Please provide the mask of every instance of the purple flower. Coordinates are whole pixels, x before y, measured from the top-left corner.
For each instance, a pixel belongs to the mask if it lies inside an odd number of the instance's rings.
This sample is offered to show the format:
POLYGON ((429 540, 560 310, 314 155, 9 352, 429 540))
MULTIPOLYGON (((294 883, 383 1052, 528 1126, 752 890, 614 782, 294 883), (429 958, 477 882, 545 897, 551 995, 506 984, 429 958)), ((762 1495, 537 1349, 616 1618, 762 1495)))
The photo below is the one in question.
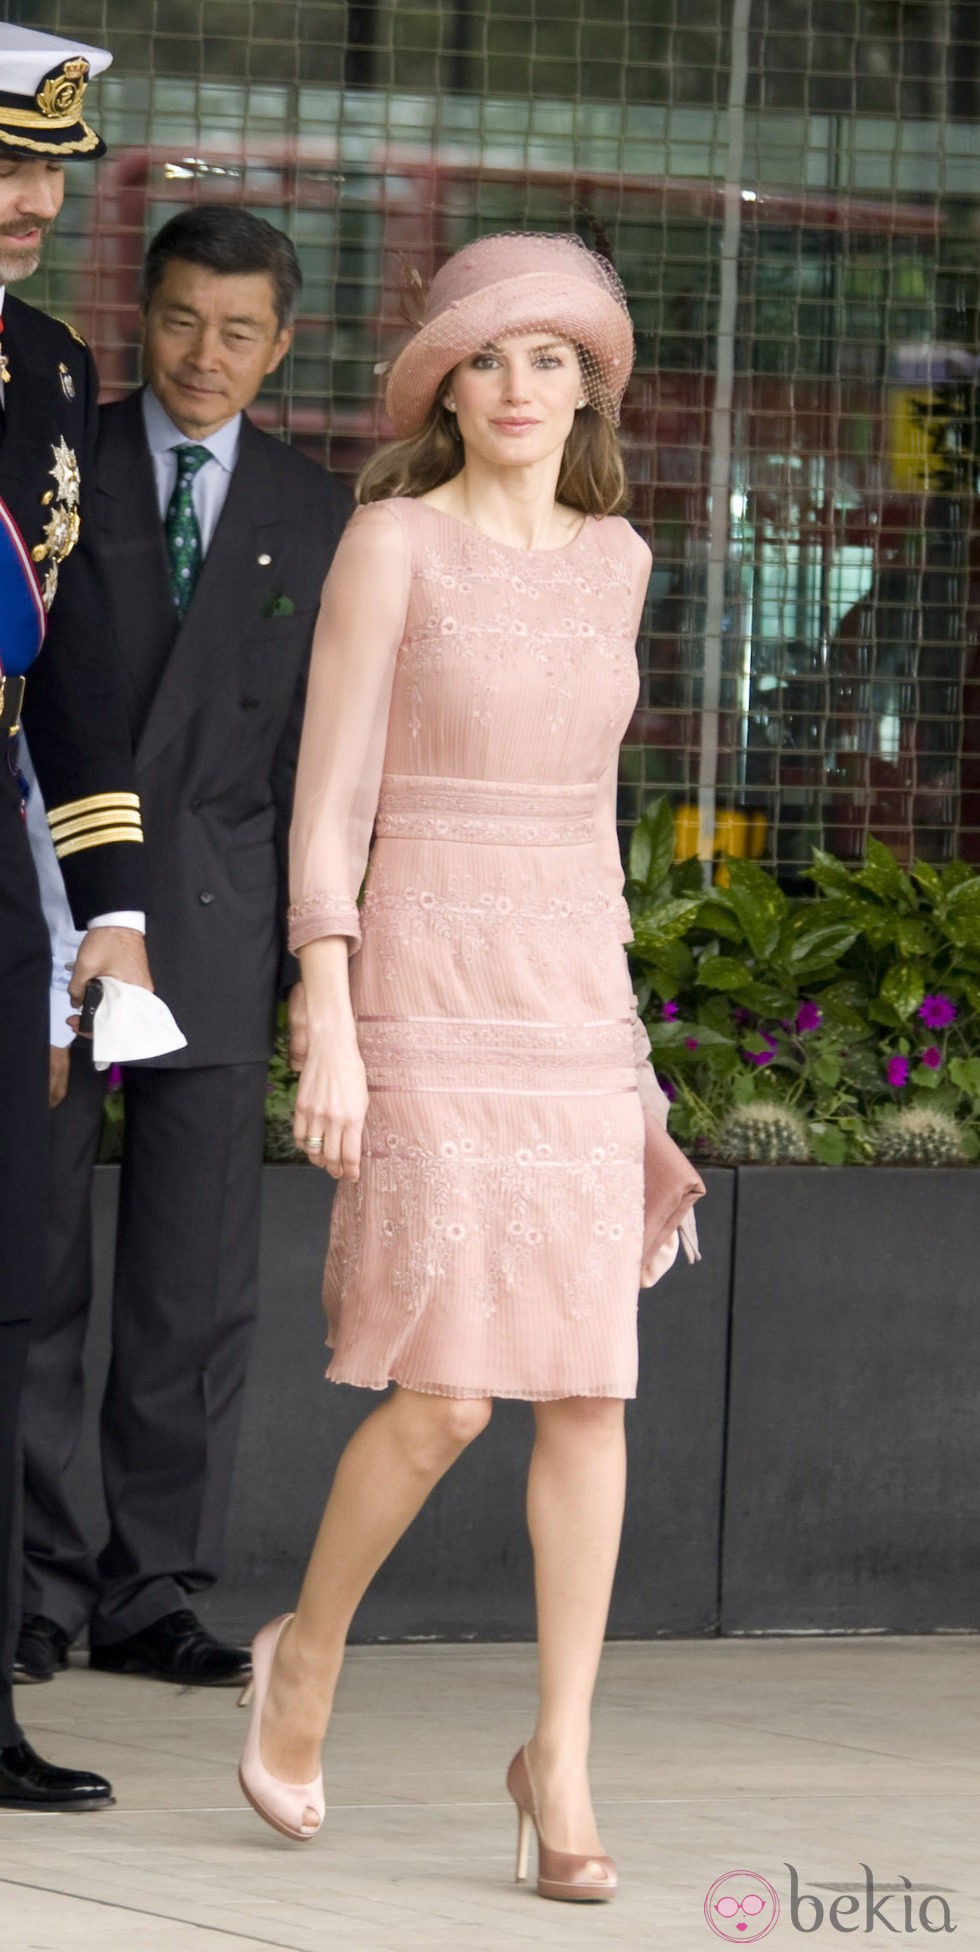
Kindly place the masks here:
POLYGON ((938 1047, 930 1046, 921 1052, 921 1062, 933 1070, 940 1068, 943 1061, 942 1053, 938 1047))
POLYGON ((804 1000, 799 1007, 796 1018, 796 1031, 802 1034, 813 1031, 819 1028, 823 1019, 822 1012, 817 1004, 811 1000, 804 1000))
POLYGON ((677 1094, 675 1085, 669 1078, 661 1077, 659 1082, 665 1096, 669 1103, 675 1102, 677 1094))
POLYGON ((897 1089, 903 1087, 907 1082, 910 1068, 909 1059, 901 1054, 894 1054, 888 1059, 886 1067, 886 1074, 889 1085, 897 1089))
POLYGON ((662 1009, 662 1016, 665 1021, 672 1021, 677 1017, 679 1012, 679 1007, 676 1001, 671 1000, 664 1003, 662 1009))
POLYGON ((940 993, 930 995, 925 995, 917 1013, 927 1028, 934 1030, 943 1029, 957 1018, 957 1009, 950 998, 940 993))
POLYGON ((769 1032, 761 1030, 757 1034, 764 1039, 767 1049, 752 1051, 743 1049, 741 1054, 745 1060, 758 1066, 765 1065, 771 1062, 779 1047, 778 1039, 769 1032))
POLYGON ((683 1039, 685 1047, 691 1050, 695 1050, 700 1047, 700 1039, 690 1036, 688 1036, 683 1039))

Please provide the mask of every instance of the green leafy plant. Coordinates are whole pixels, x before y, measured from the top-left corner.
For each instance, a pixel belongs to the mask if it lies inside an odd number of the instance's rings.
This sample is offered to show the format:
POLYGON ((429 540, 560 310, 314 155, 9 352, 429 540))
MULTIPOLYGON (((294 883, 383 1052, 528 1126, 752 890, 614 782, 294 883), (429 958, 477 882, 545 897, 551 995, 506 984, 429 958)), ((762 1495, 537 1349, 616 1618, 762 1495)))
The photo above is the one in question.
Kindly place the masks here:
POLYGON ((266 1089, 264 1158, 267 1163, 305 1163, 305 1154, 296 1148, 293 1137, 293 1120, 298 1079, 289 1062, 289 1041, 286 1005, 279 1006, 273 1049, 270 1059, 266 1089))
POLYGON ((907 875, 881 843, 869 838, 863 862, 856 869, 816 850, 811 870, 814 895, 787 895, 768 870, 753 862, 726 857, 717 884, 705 888, 698 861, 675 864, 673 822, 669 804, 661 798, 649 805, 632 836, 626 884, 635 933, 631 961, 655 1064, 672 1102, 671 1132, 698 1156, 717 1154, 722 1123, 731 1108, 759 1103, 787 1105, 802 1117, 813 1158, 825 1165, 872 1159, 876 1127, 885 1114, 906 1103, 926 1104, 958 1121, 966 1157, 980 1155, 980 875, 962 861, 940 868, 918 861, 907 875))

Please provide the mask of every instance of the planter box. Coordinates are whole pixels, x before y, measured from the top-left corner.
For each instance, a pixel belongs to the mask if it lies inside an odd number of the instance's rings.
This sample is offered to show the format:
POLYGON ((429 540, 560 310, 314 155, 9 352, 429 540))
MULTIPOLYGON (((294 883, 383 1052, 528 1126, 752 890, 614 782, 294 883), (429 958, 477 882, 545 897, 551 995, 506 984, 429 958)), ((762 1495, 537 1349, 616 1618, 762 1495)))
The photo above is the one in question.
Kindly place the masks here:
POLYGON ((974 1170, 770 1168, 741 1168, 738 1175, 722 1580, 721 1632, 976 1629, 980 1621, 980 1175, 974 1170))
MULTIPOLYGON (((363 1391, 325 1384, 320 1284, 332 1183, 311 1168, 271 1166, 264 1170, 260 1317, 249 1379, 230 1520, 225 1577, 201 1610, 212 1626, 239 1634, 292 1602, 338 1456, 373 1400, 363 1391)), ((618 1636, 716 1633, 734 1173, 710 1171, 701 1220, 704 1259, 695 1269, 679 1266, 640 1301, 641 1394, 628 1411, 630 1482, 627 1518, 610 1628, 618 1636)), ((524 1518, 524 1487, 533 1416, 526 1404, 497 1403, 490 1427, 446 1478, 382 1570, 356 1618, 353 1638, 525 1638, 533 1633, 531 1562, 524 1518)), ((96 1174, 95 1237, 97 1299, 89 1357, 91 1381, 105 1373, 109 1258, 118 1169, 105 1166, 96 1174)), ((74 1481, 86 1524, 100 1528, 100 1505, 94 1420, 90 1418, 74 1481)))
MULTIPOLYGON (((696 1269, 678 1268, 641 1301, 641 1395, 629 1409, 630 1481, 626 1528, 611 1621, 613 1635, 975 1629, 980 1621, 980 1281, 980 1176, 976 1171, 745 1168, 710 1172, 701 1221, 705 1258, 696 1269)), ((307 1167, 268 1168, 264 1176, 261 1308, 232 1504, 225 1578, 201 1610, 220 1629, 242 1633, 292 1599, 340 1448, 366 1410, 365 1393, 324 1384, 319 1290, 331 1185, 307 1167)), ((501 1403, 488 1430, 439 1488, 379 1576, 355 1623, 355 1638, 520 1638, 532 1633, 530 1562, 522 1508, 532 1416, 526 1405, 501 1403)), ((96 1174, 95 1237, 97 1296, 89 1354, 91 1380, 105 1373, 109 1251, 117 1172, 103 1167, 96 1174)), ((87 1524, 100 1534, 96 1431, 91 1416, 72 1477, 87 1524)))

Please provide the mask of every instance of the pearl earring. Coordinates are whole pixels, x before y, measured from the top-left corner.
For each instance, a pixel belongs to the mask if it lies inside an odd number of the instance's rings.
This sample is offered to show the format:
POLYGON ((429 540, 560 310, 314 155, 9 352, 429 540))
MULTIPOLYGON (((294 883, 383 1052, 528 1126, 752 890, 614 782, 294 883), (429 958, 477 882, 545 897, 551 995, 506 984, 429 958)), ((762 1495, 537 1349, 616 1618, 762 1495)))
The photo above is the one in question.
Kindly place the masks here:
POLYGON ((456 410, 456 406, 454 401, 446 400, 443 404, 449 413, 455 414, 456 410))
POLYGON ((577 402, 577 406, 576 410, 581 410, 586 406, 587 402, 584 397, 577 402))

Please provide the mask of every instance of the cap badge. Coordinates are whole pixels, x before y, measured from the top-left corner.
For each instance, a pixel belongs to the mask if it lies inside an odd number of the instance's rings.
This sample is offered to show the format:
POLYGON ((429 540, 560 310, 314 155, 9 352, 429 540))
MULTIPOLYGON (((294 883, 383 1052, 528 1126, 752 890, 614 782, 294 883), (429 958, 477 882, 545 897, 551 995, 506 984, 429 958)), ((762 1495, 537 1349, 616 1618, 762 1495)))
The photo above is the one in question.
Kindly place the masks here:
POLYGON ((41 115, 49 119, 72 120, 79 115, 89 72, 89 62, 82 57, 76 56, 65 60, 61 67, 46 78, 37 92, 36 101, 41 115))

